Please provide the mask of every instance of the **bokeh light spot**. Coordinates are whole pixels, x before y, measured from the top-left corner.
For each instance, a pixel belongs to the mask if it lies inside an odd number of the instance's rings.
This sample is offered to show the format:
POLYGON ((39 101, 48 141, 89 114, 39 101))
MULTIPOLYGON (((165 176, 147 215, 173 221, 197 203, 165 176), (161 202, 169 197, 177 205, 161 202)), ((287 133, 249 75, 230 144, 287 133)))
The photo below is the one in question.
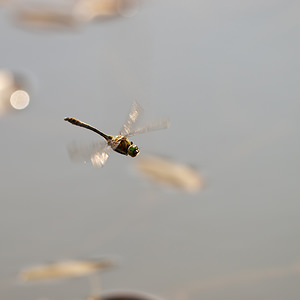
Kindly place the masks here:
POLYGON ((30 99, 29 95, 26 91, 22 90, 17 90, 11 94, 10 99, 11 106, 16 109, 19 110, 25 109, 28 105, 30 101, 30 99))

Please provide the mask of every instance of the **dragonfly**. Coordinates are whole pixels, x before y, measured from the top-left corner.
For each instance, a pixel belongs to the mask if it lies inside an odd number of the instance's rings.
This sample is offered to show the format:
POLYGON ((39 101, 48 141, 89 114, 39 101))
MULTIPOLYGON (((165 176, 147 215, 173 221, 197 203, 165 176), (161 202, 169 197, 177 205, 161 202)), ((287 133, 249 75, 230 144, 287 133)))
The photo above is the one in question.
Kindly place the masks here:
POLYGON ((131 108, 127 119, 121 128, 118 135, 115 136, 106 134, 94 127, 77 119, 70 117, 65 117, 64 120, 69 122, 74 125, 88 129, 98 134, 105 139, 105 142, 103 141, 91 144, 86 147, 81 147, 83 146, 74 144, 69 146, 69 154, 72 160, 81 160, 85 161, 90 160, 93 166, 97 168, 103 167, 111 153, 114 151, 126 156, 136 157, 140 151, 138 146, 127 138, 140 134, 169 127, 170 124, 169 119, 163 119, 149 124, 149 125, 136 129, 135 126, 143 111, 142 107, 135 101, 131 104, 131 108))

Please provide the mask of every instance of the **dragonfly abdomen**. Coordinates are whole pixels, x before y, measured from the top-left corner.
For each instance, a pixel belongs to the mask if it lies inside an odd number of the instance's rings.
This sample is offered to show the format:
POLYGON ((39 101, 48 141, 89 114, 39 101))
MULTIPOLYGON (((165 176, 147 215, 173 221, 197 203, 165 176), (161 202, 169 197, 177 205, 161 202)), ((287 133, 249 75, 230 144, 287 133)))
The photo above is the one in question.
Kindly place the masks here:
POLYGON ((111 137, 103 133, 96 128, 92 126, 77 119, 70 117, 65 117, 64 120, 69 122, 74 125, 82 127, 93 131, 100 135, 108 141, 111 140, 111 137))

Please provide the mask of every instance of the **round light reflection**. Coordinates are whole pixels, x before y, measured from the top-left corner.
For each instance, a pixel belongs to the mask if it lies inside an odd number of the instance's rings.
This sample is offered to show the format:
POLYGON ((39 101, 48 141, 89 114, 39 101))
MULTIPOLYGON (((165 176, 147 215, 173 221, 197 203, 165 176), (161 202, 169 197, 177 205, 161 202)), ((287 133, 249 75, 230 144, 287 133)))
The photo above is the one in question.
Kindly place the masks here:
POLYGON ((25 109, 28 105, 30 101, 30 99, 29 95, 26 91, 22 90, 17 90, 11 94, 10 99, 10 103, 13 108, 19 110, 25 109))

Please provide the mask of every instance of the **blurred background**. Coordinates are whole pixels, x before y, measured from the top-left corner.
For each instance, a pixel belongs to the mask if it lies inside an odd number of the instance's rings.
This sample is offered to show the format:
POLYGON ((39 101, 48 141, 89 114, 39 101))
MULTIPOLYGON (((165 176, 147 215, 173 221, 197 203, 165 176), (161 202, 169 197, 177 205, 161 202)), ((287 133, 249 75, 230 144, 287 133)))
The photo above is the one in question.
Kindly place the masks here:
POLYGON ((0 1, 0 127, 1 141, 0 172, 0 298, 5 300, 58 299, 85 299, 92 293, 86 278, 38 284, 26 284, 17 278, 20 271, 29 267, 53 261, 108 256, 118 257, 118 267, 101 274, 101 290, 122 289, 144 291, 168 300, 269 299, 300 299, 300 221, 299 186, 300 120, 299 115, 300 35, 299 2, 290 0, 202 1, 99 1, 10 1, 0 1), (62 118, 68 116, 77 118, 95 126, 107 134, 117 134, 135 99, 145 110, 142 123, 168 116, 172 123, 168 129, 134 137, 133 141, 140 147, 141 154, 135 159, 113 153, 102 169, 93 169, 90 164, 74 164, 69 157, 65 146, 72 141, 98 141, 94 133, 67 124, 62 118), (150 181, 138 171, 135 164, 147 154, 155 154, 194 168, 204 181, 204 187, 192 192, 150 181))

